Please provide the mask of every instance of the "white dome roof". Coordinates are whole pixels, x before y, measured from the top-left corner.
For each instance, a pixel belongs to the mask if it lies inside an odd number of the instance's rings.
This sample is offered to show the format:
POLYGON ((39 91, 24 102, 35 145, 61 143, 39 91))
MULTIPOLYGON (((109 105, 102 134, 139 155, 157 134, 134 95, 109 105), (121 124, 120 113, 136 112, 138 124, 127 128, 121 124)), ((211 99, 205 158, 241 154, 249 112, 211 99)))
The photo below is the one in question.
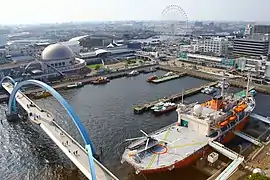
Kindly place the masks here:
POLYGON ((57 60, 70 59, 74 59, 74 55, 72 51, 69 47, 62 44, 53 44, 51 45, 50 45, 44 49, 41 56, 42 60, 46 60, 44 61, 51 60, 57 60))
POLYGON ((203 108, 201 105, 197 104, 198 105, 195 105, 193 109, 195 114, 197 115, 201 115, 202 114, 203 108))

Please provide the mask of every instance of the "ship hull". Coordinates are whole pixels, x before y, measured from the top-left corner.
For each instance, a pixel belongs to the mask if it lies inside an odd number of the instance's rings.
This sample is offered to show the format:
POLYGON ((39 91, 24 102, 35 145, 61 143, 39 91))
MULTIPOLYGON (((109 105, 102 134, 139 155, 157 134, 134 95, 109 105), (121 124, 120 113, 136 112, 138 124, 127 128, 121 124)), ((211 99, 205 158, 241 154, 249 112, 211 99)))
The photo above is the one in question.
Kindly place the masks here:
MULTIPOLYGON (((170 166, 165 167, 156 169, 142 170, 138 173, 143 174, 148 174, 160 172, 164 172, 169 171, 175 168, 183 168, 190 165, 194 163, 200 158, 204 156, 204 154, 207 154, 212 151, 212 148, 210 146, 206 146, 204 147, 192 155, 170 166)), ((218 140, 216 140, 223 144, 230 142, 235 136, 235 134, 231 131, 229 131, 222 139, 218 140)), ((242 121, 242 122, 238 124, 235 128, 236 131, 240 131, 243 129, 246 124, 248 120, 248 117, 245 117, 242 121)))
POLYGON ((159 116, 163 114, 171 112, 177 108, 177 106, 174 106, 170 107, 164 110, 160 111, 153 111, 153 112, 155 116, 159 116))

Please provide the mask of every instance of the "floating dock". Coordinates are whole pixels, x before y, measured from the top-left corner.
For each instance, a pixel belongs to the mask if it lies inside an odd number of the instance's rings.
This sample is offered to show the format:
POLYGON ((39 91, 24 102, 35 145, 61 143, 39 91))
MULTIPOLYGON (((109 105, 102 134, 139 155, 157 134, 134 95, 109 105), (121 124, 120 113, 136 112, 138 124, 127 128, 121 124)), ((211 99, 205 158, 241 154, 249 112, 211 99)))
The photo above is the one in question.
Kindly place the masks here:
POLYGON ((180 100, 182 97, 183 94, 183 97, 187 97, 201 92, 202 89, 207 86, 214 86, 219 83, 218 82, 217 80, 216 82, 212 82, 208 84, 201 86, 197 88, 195 88, 189 89, 183 92, 176 94, 170 96, 165 98, 160 99, 137 106, 133 108, 134 112, 134 113, 138 114, 142 114, 142 113, 147 111, 151 109, 151 107, 152 107, 159 102, 164 102, 162 103, 169 102, 174 102, 180 100))
POLYGON ((160 79, 155 79, 148 82, 150 82, 156 84, 157 84, 168 81, 176 79, 187 75, 187 73, 185 72, 182 73, 170 76, 164 77, 158 78, 160 79))

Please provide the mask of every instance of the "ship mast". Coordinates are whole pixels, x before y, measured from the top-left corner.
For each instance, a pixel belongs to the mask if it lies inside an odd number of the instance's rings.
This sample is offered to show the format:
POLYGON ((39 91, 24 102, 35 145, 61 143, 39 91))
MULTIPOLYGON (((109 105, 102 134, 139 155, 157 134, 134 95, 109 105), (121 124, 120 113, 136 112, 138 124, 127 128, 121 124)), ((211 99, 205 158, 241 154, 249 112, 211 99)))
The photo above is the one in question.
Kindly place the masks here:
POLYGON ((225 72, 223 72, 222 83, 221 90, 221 94, 222 98, 224 95, 224 91, 225 87, 224 88, 225 84, 225 80, 226 80, 225 76, 225 72))
POLYGON ((248 77, 247 82, 246 93, 246 97, 248 97, 249 90, 250 78, 250 72, 248 72, 248 74, 247 79, 248 77))

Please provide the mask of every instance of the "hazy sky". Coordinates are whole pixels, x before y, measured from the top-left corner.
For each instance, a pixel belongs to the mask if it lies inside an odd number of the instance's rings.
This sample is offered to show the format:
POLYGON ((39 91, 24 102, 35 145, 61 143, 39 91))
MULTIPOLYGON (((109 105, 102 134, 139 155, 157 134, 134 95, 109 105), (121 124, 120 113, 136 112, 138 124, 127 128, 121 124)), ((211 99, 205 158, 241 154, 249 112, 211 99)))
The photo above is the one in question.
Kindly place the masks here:
MULTIPOLYGON (((1 0, 0 20, 0 24, 29 23, 64 22, 69 21, 89 21, 118 20, 160 20, 165 18, 161 14, 162 10, 166 8, 166 6, 173 4, 179 5, 186 13, 189 20, 233 20, 256 21, 270 21, 270 0, 1 0)), ((179 12, 179 19, 182 19, 181 16, 179 12)))

